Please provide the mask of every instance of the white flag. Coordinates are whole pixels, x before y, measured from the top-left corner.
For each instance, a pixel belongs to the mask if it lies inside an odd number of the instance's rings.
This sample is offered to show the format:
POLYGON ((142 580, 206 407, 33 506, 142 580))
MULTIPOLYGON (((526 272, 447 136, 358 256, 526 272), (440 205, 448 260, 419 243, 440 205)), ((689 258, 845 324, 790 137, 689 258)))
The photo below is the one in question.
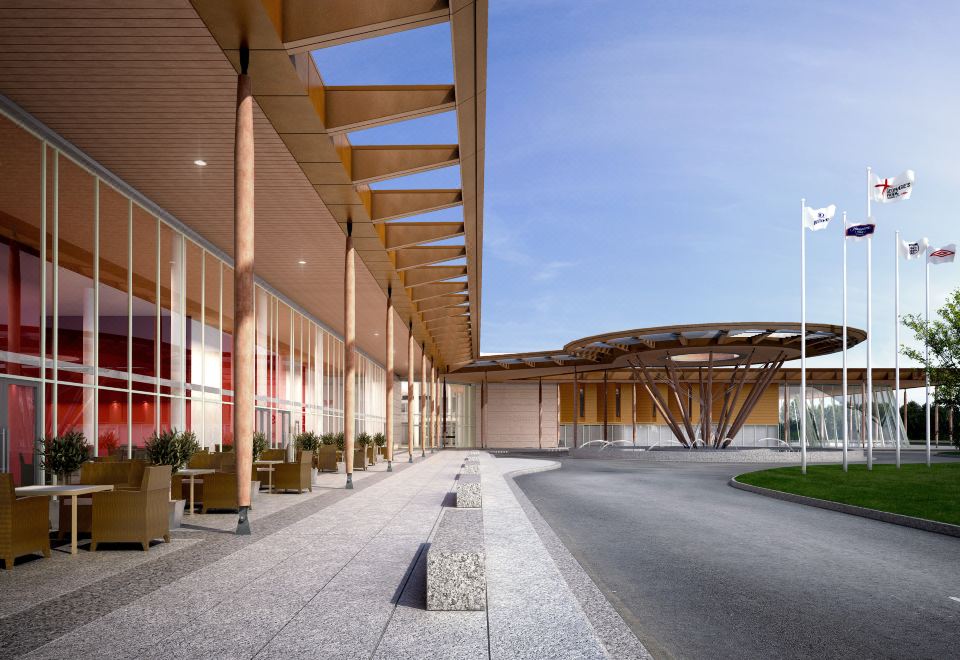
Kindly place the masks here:
POLYGON ((937 264, 953 262, 956 254, 956 244, 949 244, 940 248, 936 249, 931 248, 928 254, 928 262, 932 264, 937 264))
POLYGON ((884 203, 894 202, 910 198, 913 188, 915 177, 914 171, 910 170, 906 170, 899 176, 892 178, 881 178, 876 175, 871 175, 871 194, 873 202, 884 203))
POLYGON ((926 253, 929 244, 928 239, 924 238, 920 241, 913 242, 901 241, 900 248, 900 255, 909 260, 918 259, 926 253))
POLYGON ((804 226, 812 231, 818 231, 826 228, 835 214, 837 208, 834 204, 824 208, 815 209, 808 207, 804 207, 804 226))

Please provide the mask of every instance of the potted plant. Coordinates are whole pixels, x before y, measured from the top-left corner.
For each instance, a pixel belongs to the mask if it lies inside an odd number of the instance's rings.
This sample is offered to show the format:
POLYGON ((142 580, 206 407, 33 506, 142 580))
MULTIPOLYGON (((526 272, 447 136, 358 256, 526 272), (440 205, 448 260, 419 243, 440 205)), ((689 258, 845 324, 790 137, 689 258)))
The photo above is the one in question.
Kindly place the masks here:
POLYGON ((373 438, 367 432, 360 432, 356 438, 356 449, 360 451, 360 456, 366 456, 366 462, 372 465, 375 461, 375 456, 372 450, 373 444, 373 438))
POLYGON ((268 448, 268 441, 265 433, 258 431, 254 431, 252 439, 253 460, 255 461, 259 460, 264 451, 268 448))
MULTIPOLYGON (((144 446, 148 459, 152 465, 169 465, 173 474, 183 468, 200 448, 194 432, 189 430, 181 432, 176 429, 168 429, 153 433, 144 446)), ((186 501, 179 498, 174 499, 171 492, 170 505, 170 529, 180 528, 186 501)))
POLYGON ((119 447, 119 436, 115 430, 106 430, 101 432, 98 439, 99 449, 98 455, 102 457, 111 456, 115 454, 119 447))
POLYGON ((80 469, 81 465, 88 460, 91 447, 81 430, 73 429, 60 435, 48 437, 37 441, 39 459, 45 471, 57 477, 58 483, 67 483, 71 474, 80 469))
POLYGON ((313 456, 311 468, 312 480, 315 481, 318 471, 318 458, 317 453, 319 448, 322 443, 321 437, 312 431, 305 431, 297 435, 294 440, 294 444, 297 451, 313 451, 313 456))
POLYGON ((343 462, 344 438, 344 432, 338 432, 334 434, 335 443, 337 447, 338 453, 338 462, 343 462))
POLYGON ((378 453, 386 458, 386 449, 385 451, 386 440, 385 433, 379 432, 373 435, 373 441, 377 448, 378 453))

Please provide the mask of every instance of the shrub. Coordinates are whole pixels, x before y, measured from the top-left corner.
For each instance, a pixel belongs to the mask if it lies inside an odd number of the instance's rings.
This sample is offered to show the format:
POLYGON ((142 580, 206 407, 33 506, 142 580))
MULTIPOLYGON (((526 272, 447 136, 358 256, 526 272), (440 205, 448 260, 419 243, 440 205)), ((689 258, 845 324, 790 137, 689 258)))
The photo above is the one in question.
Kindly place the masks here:
POLYGON ((194 432, 190 431, 181 432, 174 429, 169 429, 154 432, 144 445, 149 461, 154 465, 171 465, 172 472, 176 472, 189 462, 191 458, 200 448, 194 432))
POLYGON ((344 451, 344 432, 339 432, 334 435, 336 444, 339 451, 344 451))
POLYGON ((367 432, 362 432, 356 436, 356 444, 360 447, 365 449, 372 444, 373 440, 371 436, 367 432))
POLYGON ((252 444, 253 460, 257 461, 268 447, 268 441, 265 433, 258 431, 254 431, 252 439, 252 444))
POLYGON ((41 464, 46 471, 56 475, 61 482, 65 482, 69 474, 79 469, 81 465, 89 459, 90 446, 81 430, 74 429, 60 435, 38 440, 38 453, 41 464))
POLYGON ((315 433, 311 431, 307 431, 299 434, 295 437, 295 446, 297 450, 304 451, 312 451, 316 452, 321 443, 321 438, 315 433))
POLYGON ((329 446, 336 444, 336 437, 334 433, 329 432, 321 435, 320 440, 321 444, 329 446))
POLYGON ((376 433, 372 438, 375 445, 380 448, 384 447, 386 444, 386 438, 384 433, 376 433))

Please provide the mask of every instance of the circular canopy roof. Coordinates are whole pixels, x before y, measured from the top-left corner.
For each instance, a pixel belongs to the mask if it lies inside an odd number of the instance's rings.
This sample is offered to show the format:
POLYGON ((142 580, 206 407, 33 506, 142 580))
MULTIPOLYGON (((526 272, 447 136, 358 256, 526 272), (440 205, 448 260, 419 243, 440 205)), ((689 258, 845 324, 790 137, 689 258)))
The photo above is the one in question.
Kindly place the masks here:
MULTIPOLYGON (((562 366, 626 367, 631 366, 674 366, 679 369, 712 365, 717 367, 741 364, 758 365, 801 358, 800 323, 745 322, 665 326, 606 333, 572 341, 557 351, 488 356, 463 366, 459 371, 485 371, 514 368, 538 368, 562 366)), ((807 357, 814 357, 842 351, 842 326, 807 323, 806 328, 807 357)), ((852 347, 866 340, 866 333, 860 329, 847 327, 847 346, 852 347)))

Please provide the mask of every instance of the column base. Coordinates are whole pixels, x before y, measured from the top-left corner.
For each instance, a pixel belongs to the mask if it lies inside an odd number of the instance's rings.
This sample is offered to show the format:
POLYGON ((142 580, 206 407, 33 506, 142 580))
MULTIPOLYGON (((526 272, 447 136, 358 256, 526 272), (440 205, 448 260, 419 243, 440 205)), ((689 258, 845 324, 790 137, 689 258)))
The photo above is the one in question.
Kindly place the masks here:
POLYGON ((352 477, 352 473, 348 473, 346 476, 346 480, 345 489, 350 490, 354 489, 354 487, 352 477))
POLYGON ((241 506, 239 509, 239 516, 236 531, 236 535, 251 535, 251 530, 248 515, 249 507, 245 506, 241 506))
POLYGON ((386 472, 391 472, 393 471, 392 462, 393 461, 389 460, 386 462, 388 463, 386 472))
POLYGON ((413 455, 411 452, 409 455, 408 461, 409 463, 413 463, 413 455))

